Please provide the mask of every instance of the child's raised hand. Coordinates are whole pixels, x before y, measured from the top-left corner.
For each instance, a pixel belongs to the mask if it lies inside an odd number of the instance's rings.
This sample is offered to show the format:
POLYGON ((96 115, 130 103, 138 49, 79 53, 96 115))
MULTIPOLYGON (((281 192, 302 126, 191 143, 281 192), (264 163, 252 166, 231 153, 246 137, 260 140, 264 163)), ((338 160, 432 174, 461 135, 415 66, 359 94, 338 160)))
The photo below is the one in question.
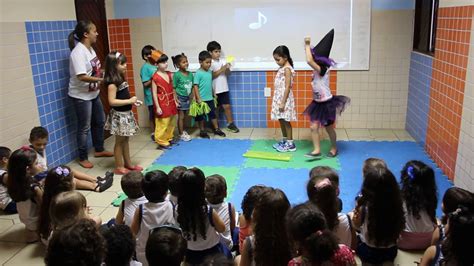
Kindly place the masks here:
POLYGON ((308 36, 307 35, 304 39, 305 44, 308 45, 310 44, 311 40, 312 39, 308 36))

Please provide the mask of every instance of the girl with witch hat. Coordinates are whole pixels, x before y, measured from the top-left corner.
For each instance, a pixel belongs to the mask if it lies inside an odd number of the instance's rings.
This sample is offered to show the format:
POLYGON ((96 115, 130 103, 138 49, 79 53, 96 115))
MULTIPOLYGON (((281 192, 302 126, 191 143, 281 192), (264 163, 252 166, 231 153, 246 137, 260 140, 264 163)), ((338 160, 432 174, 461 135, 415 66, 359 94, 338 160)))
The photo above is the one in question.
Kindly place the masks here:
POLYGON ((334 28, 326 34, 326 36, 313 48, 310 47, 311 37, 305 37, 305 50, 307 63, 313 70, 312 88, 313 92, 313 100, 304 111, 304 114, 310 118, 311 126, 310 125, 314 149, 305 155, 305 157, 316 159, 321 157, 319 127, 325 127, 331 142, 331 148, 327 156, 332 157, 337 156, 338 152, 336 144, 336 133, 334 127, 336 116, 341 114, 350 102, 350 98, 340 95, 332 95, 329 86, 329 80, 330 70, 336 63, 329 56, 332 47, 334 36, 334 28))

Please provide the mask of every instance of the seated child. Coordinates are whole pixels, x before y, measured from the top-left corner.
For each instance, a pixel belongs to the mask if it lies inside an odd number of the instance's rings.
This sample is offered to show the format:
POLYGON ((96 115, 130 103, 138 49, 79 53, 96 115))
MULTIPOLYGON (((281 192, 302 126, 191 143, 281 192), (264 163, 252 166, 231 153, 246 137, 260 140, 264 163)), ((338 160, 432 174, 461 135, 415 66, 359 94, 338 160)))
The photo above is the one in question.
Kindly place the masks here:
POLYGON ((206 178, 205 187, 205 195, 210 207, 215 210, 224 223, 225 225, 225 231, 219 234, 221 243, 225 245, 230 251, 233 247, 233 238, 236 221, 235 209, 233 205, 229 202, 224 201, 227 196, 227 189, 226 180, 221 175, 215 174, 206 178))
POLYGON ((118 224, 124 224, 130 226, 132 222, 135 212, 139 205, 146 203, 148 201, 144 195, 142 190, 142 186, 143 174, 138 171, 131 171, 126 174, 122 176, 121 183, 121 188, 128 198, 122 201, 116 216, 115 223, 118 224))
POLYGON ((8 176, 7 173, 7 167, 9 158, 11 154, 11 150, 9 148, 1 146, 0 149, 0 209, 4 211, 4 212, 8 214, 12 214, 17 213, 16 203, 12 200, 8 193, 6 185, 8 176))
POLYGON ((180 266, 184 260, 185 252, 186 254, 187 243, 183 236, 180 228, 170 225, 163 225, 151 230, 150 235, 146 244, 146 258, 150 266, 157 266, 161 265, 174 266, 180 266))
POLYGON ((183 166, 176 166, 170 171, 168 175, 169 179, 169 189, 170 195, 169 193, 168 198, 173 204, 173 206, 176 206, 178 202, 179 188, 179 178, 183 172, 184 173, 187 169, 187 168, 183 166))
POLYGON ((167 174, 159 170, 147 172, 142 181, 142 190, 148 202, 140 205, 136 210, 131 225, 131 229, 137 240, 136 250, 137 260, 146 266, 148 264, 146 260, 145 249, 150 232, 150 230, 161 225, 168 224, 175 224, 175 220, 173 211, 173 207, 170 201, 165 200, 168 190, 168 178, 167 174))
POLYGON ((80 265, 97 266, 101 266, 104 260, 106 252, 106 244, 104 239, 99 232, 95 222, 88 219, 82 219, 69 226, 55 232, 50 241, 44 261, 47 266, 75 266, 80 265))
POLYGON ((107 251, 106 256, 104 261, 105 265, 122 266, 141 266, 142 264, 138 262, 133 260, 132 257, 134 255, 136 242, 134 237, 129 226, 125 225, 116 225, 109 228, 105 228, 101 233, 106 241, 107 251))
MULTIPOLYGON (((30 133, 29 141, 31 145, 30 146, 37 154, 38 162, 41 168, 41 172, 35 178, 40 180, 46 177, 48 167, 47 162, 45 151, 48 143, 49 138, 49 134, 46 128, 42 127, 34 127, 30 133)), ((112 186, 113 180, 113 172, 107 171, 104 178, 98 177, 93 177, 84 173, 79 171, 73 170, 75 180, 77 189, 81 189, 90 190, 98 192, 102 192, 106 190, 112 186)))

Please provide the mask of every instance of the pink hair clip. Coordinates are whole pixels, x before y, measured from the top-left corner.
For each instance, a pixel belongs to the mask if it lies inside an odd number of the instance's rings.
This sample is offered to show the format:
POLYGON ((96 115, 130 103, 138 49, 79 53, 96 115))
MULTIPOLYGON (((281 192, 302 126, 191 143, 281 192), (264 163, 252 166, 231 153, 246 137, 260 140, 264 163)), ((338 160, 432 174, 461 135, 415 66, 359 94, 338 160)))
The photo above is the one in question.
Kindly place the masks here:
POLYGON ((321 181, 316 183, 314 186, 316 189, 320 189, 325 187, 330 186, 332 185, 331 181, 327 178, 325 178, 321 181))
POLYGON ((23 145, 23 147, 22 145, 20 149, 23 151, 30 151, 31 149, 29 146, 25 145, 23 145))
POLYGON ((319 236, 320 236, 324 233, 320 230, 318 230, 317 232, 316 230, 316 235, 319 236))

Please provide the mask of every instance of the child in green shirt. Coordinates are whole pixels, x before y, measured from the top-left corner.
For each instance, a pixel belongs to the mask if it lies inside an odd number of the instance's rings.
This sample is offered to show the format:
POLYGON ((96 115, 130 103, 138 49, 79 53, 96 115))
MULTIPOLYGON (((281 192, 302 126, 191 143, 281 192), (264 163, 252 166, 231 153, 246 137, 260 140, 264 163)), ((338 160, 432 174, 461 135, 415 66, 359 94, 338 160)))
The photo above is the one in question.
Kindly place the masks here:
POLYGON ((178 101, 178 128, 180 139, 184 141, 190 141, 191 139, 190 135, 184 130, 184 120, 189 110, 190 106, 190 98, 192 98, 193 74, 187 70, 189 63, 187 57, 183 53, 172 57, 173 64, 178 71, 174 73, 173 80, 173 86, 176 92, 177 97, 178 101))
POLYGON ((152 77, 157 70, 156 61, 155 63, 151 57, 152 50, 156 50, 152 45, 147 45, 142 48, 142 59, 146 61, 141 68, 140 73, 140 77, 143 85, 144 93, 144 102, 148 109, 149 115, 150 126, 152 131, 151 136, 152 141, 154 141, 154 135, 155 129, 153 103, 151 89, 152 77))

